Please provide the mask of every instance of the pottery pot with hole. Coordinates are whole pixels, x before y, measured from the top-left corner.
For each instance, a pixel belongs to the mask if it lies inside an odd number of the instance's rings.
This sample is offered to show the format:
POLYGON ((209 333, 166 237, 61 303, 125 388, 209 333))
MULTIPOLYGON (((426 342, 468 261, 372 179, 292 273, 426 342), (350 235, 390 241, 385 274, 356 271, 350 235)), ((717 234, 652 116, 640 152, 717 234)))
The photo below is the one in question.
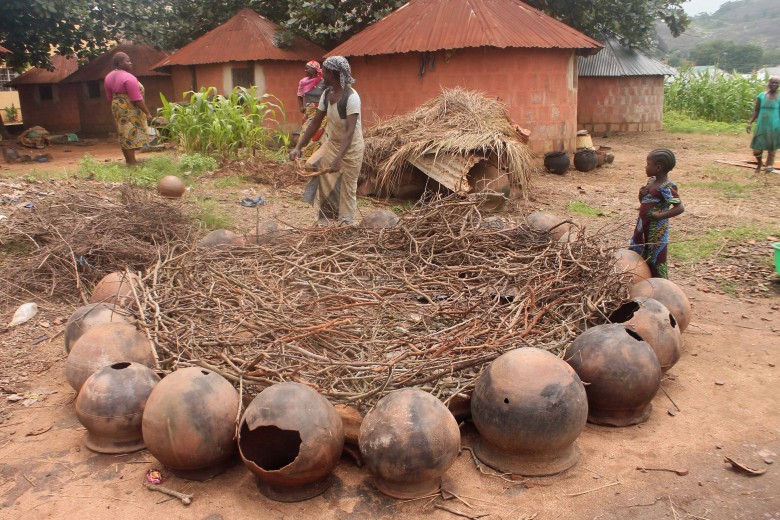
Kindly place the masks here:
POLYGON ((631 286, 630 293, 631 297, 643 296, 655 299, 664 305, 670 311, 677 321, 681 332, 684 332, 690 323, 692 314, 690 302, 681 288, 675 283, 663 278, 649 278, 631 286))
POLYGON ((621 323, 630 328, 646 341, 653 349, 659 361, 662 372, 666 372, 679 360, 682 350, 682 336, 676 320, 669 310, 661 303, 651 298, 638 296, 620 307, 610 315, 610 322, 615 323, 621 323))

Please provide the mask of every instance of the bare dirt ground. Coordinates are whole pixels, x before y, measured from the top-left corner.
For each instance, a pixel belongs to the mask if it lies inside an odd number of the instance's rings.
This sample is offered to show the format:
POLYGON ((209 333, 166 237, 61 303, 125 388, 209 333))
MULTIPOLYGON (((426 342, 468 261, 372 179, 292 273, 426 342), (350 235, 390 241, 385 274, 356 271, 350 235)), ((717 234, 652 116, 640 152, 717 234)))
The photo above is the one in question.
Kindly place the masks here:
MULTIPOLYGON (((509 217, 541 208, 571 218, 616 244, 628 240, 636 215, 636 192, 644 182, 644 157, 652 148, 667 147, 677 152, 678 166, 670 177, 680 183, 686 212, 671 222, 676 241, 692 243, 720 229, 765 229, 765 237, 720 243, 716 256, 705 261, 681 262, 672 257, 671 277, 689 294, 693 307, 693 321, 684 335, 684 352, 680 362, 666 374, 648 423, 621 429, 587 425, 578 441, 583 456, 577 466, 558 476, 513 482, 480 473, 465 449, 446 476, 446 487, 461 498, 445 501, 438 497, 404 503, 385 497, 372 488, 370 475, 344 458, 336 470, 334 486, 318 498, 295 504, 275 503, 259 494, 253 476, 240 463, 210 482, 189 482, 170 475, 164 485, 195 496, 190 507, 141 486, 146 469, 160 466, 147 450, 124 456, 95 455, 82 445, 83 430, 72 411, 73 392, 65 381, 62 329, 73 308, 39 300, 40 312, 34 320, 0 335, 0 518, 135 518, 147 516, 202 519, 285 518, 459 518, 436 505, 462 512, 467 517, 510 519, 676 519, 780 519, 780 396, 778 372, 780 349, 780 284, 771 264, 770 243, 780 237, 780 175, 755 177, 751 170, 720 164, 716 160, 736 161, 749 157, 746 137, 688 136, 658 132, 593 138, 596 144, 612 146, 617 156, 614 165, 588 173, 570 172, 565 176, 538 174, 528 204, 518 204, 509 217), (760 476, 743 476, 724 463, 724 455, 766 472, 760 476), (671 472, 640 472, 637 466, 688 470, 684 477, 671 472), (576 203, 584 203, 599 214, 584 216, 576 203)), ((311 209, 298 200, 302 185, 278 191, 238 178, 232 186, 209 177, 200 180, 186 197, 208 197, 218 202, 237 230, 250 231, 259 217, 306 225, 314 220, 311 209), (257 209, 239 207, 238 200, 248 195, 263 195, 268 201, 257 209)), ((73 185, 111 190, 113 186, 74 180, 30 184, 21 180, 31 167, 3 166, 0 177, 0 196, 14 188, 36 198, 36 192, 73 185)), ((73 172, 83 150, 64 152, 53 149, 54 162, 36 166, 38 180, 42 171, 73 172)), ((102 160, 121 160, 119 149, 110 142, 85 151, 102 160)), ((463 446, 472 446, 476 435, 472 425, 463 425, 463 446)), ((383 201, 361 201, 360 210, 390 205, 383 201)), ((0 309, 2 321, 7 323, 14 308, 0 309)))

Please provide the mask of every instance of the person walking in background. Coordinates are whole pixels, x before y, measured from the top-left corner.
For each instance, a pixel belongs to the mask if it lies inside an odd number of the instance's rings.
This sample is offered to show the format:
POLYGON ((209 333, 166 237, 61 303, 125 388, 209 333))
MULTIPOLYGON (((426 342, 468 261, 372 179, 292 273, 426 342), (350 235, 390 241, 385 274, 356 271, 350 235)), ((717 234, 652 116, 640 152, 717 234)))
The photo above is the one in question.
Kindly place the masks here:
POLYGON ((756 121, 756 125, 751 143, 753 154, 757 160, 756 172, 761 171, 763 150, 767 151, 765 171, 769 173, 774 171, 774 165, 776 150, 780 148, 780 100, 778 100, 778 89, 780 85, 780 77, 774 76, 769 79, 766 91, 759 94, 756 100, 754 110, 746 129, 747 133, 751 133, 753 121, 756 121))
POLYGON ((122 52, 117 52, 113 57, 114 70, 105 77, 104 84, 107 97, 111 104, 112 115, 116 124, 119 143, 127 165, 131 166, 136 165, 135 151, 147 144, 149 139, 147 123, 152 120, 152 116, 144 101, 144 87, 132 73, 132 63, 129 56, 122 52))
POLYGON ((640 254, 646 261, 651 270, 653 277, 668 278, 667 249, 669 234, 669 219, 684 213, 684 207, 679 197, 677 186, 667 177, 676 164, 675 154, 669 149, 656 149, 649 153, 646 160, 646 174, 648 181, 639 191, 640 210, 635 230, 631 240, 630 249, 640 254))
MULTIPOLYGON (((357 207, 357 184, 363 160, 364 145, 361 123, 361 104, 359 95, 351 86, 355 81, 352 77, 348 61, 343 56, 331 56, 322 63, 324 81, 326 88, 320 100, 315 117, 311 121, 294 149, 289 155, 291 161, 301 157, 301 151, 320 127, 327 113, 324 144, 306 161, 308 167, 319 170, 319 175, 312 180, 310 186, 317 190, 312 200, 317 211, 317 225, 326 225, 332 222, 340 224, 353 224, 357 207)), ((305 201, 310 191, 308 186, 304 194, 305 201)))
MULTIPOLYGON (((305 67, 305 75, 299 82, 297 96, 299 107, 299 111, 304 114, 303 119, 302 130, 305 131, 309 124, 316 115, 319 102, 325 87, 320 64, 316 61, 312 60, 307 63, 305 67)), ((320 146, 320 139, 323 132, 323 126, 327 124, 326 118, 324 119, 319 129, 312 137, 308 146, 302 150, 302 157, 307 158, 311 156, 320 146)))

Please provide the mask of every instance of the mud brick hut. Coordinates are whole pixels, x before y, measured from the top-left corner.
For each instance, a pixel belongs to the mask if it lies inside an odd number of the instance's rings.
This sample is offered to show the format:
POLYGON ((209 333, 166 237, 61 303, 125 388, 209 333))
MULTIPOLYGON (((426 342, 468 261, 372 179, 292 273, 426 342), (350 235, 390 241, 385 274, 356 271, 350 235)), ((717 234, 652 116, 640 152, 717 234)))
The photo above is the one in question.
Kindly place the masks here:
POLYGON ((329 54, 349 57, 364 109, 363 119, 369 124, 377 119, 407 112, 441 93, 442 88, 460 87, 481 92, 504 102, 514 123, 531 130, 530 148, 536 153, 563 149, 574 151, 577 126, 577 55, 594 53, 603 47, 600 43, 518 0, 412 0, 334 49, 329 54))
POLYGON ((595 134, 601 134, 613 131, 649 131, 663 129, 664 80, 666 75, 677 74, 674 69, 640 52, 623 46, 616 39, 608 39, 603 50, 592 56, 579 58, 578 119, 579 127, 595 134))
POLYGON ((111 113, 111 105, 106 97, 103 82, 104 77, 113 69, 113 56, 118 52, 124 52, 129 56, 133 65, 133 73, 145 88, 145 102, 152 113, 162 106, 160 92, 168 98, 172 97, 173 91, 170 75, 161 71, 152 70, 152 66, 168 54, 163 51, 156 50, 148 45, 124 42, 92 60, 64 79, 62 83, 76 86, 81 125, 81 131, 85 134, 100 135, 115 131, 116 126, 111 113))
POLYGON ((79 130, 81 125, 80 119, 78 97, 78 89, 76 85, 63 83, 63 80, 78 69, 78 61, 74 58, 56 54, 50 57, 53 70, 35 67, 28 70, 9 82, 7 86, 16 88, 19 94, 19 100, 24 120, 24 128, 40 126, 51 132, 74 132, 79 130))
POLYGON ((249 87, 256 86, 260 94, 268 93, 277 97, 286 107, 288 118, 297 121, 297 85, 304 72, 305 63, 311 60, 320 60, 326 51, 320 47, 300 37, 295 37, 287 44, 277 46, 277 33, 283 30, 277 25, 246 7, 221 25, 155 64, 155 70, 170 70, 177 101, 181 100, 183 93, 199 90, 204 87, 215 87, 219 94, 227 95, 237 86, 249 87))

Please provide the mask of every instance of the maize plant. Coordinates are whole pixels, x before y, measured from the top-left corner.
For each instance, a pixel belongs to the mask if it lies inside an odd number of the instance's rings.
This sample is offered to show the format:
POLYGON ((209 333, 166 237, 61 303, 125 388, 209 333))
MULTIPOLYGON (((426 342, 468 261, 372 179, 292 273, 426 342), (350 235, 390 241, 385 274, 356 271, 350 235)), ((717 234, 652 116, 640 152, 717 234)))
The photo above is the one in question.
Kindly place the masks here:
POLYGON ((717 71, 698 73, 688 69, 665 84, 664 101, 664 109, 681 113, 693 119, 733 123, 747 120, 752 112, 755 102, 756 96, 766 88, 768 77, 758 77, 755 73, 749 77, 717 71))
POLYGON ((270 138, 287 135, 284 130, 285 114, 282 103, 274 96, 267 94, 256 96, 256 88, 236 87, 227 97, 216 93, 216 87, 203 88, 198 92, 190 91, 185 101, 181 104, 169 102, 161 93, 162 107, 159 114, 169 123, 165 128, 169 138, 176 143, 187 153, 194 152, 222 158, 235 158, 241 150, 265 150, 270 138))

